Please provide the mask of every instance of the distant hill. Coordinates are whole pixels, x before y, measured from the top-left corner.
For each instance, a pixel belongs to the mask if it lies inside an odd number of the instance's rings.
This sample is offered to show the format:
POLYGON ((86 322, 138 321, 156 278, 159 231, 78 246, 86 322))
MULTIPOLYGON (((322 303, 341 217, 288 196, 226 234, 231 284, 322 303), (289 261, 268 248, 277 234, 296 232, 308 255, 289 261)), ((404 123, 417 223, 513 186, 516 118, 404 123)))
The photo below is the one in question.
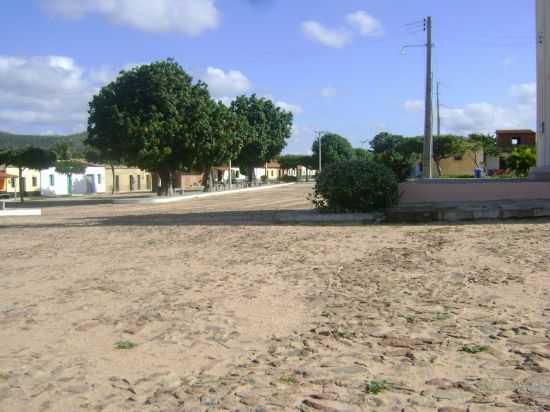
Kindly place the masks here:
POLYGON ((33 146, 45 149, 49 149, 58 142, 65 142, 71 145, 72 149, 76 151, 82 151, 84 148, 84 141, 87 136, 86 132, 69 135, 24 135, 8 133, 0 131, 0 150, 23 147, 26 146, 33 146))

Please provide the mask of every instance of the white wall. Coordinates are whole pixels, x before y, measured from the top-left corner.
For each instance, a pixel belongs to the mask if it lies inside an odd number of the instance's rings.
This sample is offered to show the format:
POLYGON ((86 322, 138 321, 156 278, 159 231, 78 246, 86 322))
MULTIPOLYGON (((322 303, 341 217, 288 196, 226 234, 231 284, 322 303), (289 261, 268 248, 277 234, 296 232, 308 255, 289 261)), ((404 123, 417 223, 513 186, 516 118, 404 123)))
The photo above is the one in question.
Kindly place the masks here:
MULTIPOLYGON (((80 194, 105 193, 105 167, 87 167, 84 174, 72 174, 72 194, 80 194)), ((68 183, 69 179, 67 175, 60 174, 56 172, 54 167, 41 171, 41 194, 44 196, 50 196, 69 195, 69 190, 68 183), (53 176, 53 185, 50 184, 51 182, 50 176, 53 176)))

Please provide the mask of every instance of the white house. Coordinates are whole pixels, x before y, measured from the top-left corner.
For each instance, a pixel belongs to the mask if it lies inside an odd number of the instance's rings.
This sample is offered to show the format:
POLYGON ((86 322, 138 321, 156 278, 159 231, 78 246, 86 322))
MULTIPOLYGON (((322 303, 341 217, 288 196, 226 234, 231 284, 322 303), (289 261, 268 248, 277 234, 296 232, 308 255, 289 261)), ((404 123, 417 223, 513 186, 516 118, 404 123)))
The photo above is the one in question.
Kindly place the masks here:
POLYGON ((84 194, 105 193, 106 190, 105 185, 105 168, 100 166, 88 166, 83 174, 74 174, 70 176, 62 174, 56 172, 54 167, 40 171, 41 175, 40 181, 41 185, 40 191, 43 196, 53 196, 75 194, 84 194))

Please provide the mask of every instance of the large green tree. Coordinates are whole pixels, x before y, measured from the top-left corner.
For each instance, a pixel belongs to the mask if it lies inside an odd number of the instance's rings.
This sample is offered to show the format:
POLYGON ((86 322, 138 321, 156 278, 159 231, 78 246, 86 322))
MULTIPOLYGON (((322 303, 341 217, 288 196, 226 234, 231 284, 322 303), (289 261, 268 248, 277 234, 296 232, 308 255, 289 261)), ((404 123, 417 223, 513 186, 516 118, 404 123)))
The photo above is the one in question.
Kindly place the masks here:
MULTIPOLYGON (((321 136, 321 159, 322 167, 328 166, 332 164, 353 159, 354 155, 354 150, 350 142, 344 137, 335 133, 327 133, 321 136)), ((313 142, 312 146, 313 160, 318 162, 319 154, 319 141, 318 139, 313 142)))
POLYGON ((56 161, 56 156, 54 152, 35 147, 26 147, 24 148, 8 150, 0 152, 0 164, 10 165, 18 168, 19 180, 19 189, 20 201, 24 202, 25 187, 24 186, 23 171, 25 168, 30 169, 38 169, 36 170, 46 169, 54 165, 56 161))
POLYGON ((236 162, 242 167, 246 169, 249 180, 254 178, 254 168, 262 166, 267 162, 279 155, 286 146, 292 132, 293 117, 292 113, 284 110, 274 104, 271 100, 264 98, 259 98, 255 95, 249 96, 240 96, 231 103, 231 111, 245 118, 251 128, 244 140, 242 149, 237 157, 236 162))
POLYGON ((213 177, 212 170, 213 166, 225 164, 230 160, 234 160, 240 152, 247 137, 252 133, 251 128, 246 119, 232 111, 221 102, 212 102, 209 111, 209 119, 206 131, 203 136, 200 136, 200 140, 195 142, 195 157, 194 168, 203 172, 205 176, 205 190, 211 190, 213 186, 213 177))
POLYGON ((161 193, 170 196, 173 192, 173 182, 175 171, 190 169, 195 163, 200 146, 200 142, 207 138, 211 103, 206 84, 200 82, 194 83, 192 78, 172 58, 121 72, 117 79, 103 88, 90 103, 87 144, 98 149, 114 159, 123 158, 126 164, 142 168, 158 174, 161 179, 161 193))

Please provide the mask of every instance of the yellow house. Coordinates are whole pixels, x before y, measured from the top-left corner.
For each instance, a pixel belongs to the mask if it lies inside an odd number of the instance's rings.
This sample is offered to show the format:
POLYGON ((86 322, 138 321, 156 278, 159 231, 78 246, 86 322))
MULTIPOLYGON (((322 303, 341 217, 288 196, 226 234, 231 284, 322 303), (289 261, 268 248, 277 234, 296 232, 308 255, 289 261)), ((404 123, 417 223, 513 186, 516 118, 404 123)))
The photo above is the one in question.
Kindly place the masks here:
MULTIPOLYGON (((476 152, 472 151, 466 151, 463 156, 452 157, 442 160, 440 164, 443 176, 455 177, 471 175, 473 178, 476 167, 481 167, 483 162, 483 151, 476 152)), ((437 167, 434 162, 433 169, 437 175, 438 173, 437 167)))
POLYGON ((149 172, 136 168, 121 166, 114 166, 114 180, 113 177, 113 170, 110 165, 105 165, 106 187, 106 193, 113 193, 113 183, 114 185, 114 193, 148 192, 152 192, 152 176, 149 172))
MULTIPOLYGON (((24 191, 27 193, 40 193, 40 171, 32 169, 24 169, 22 174, 24 191)), ((19 169, 15 167, 8 166, 5 170, 6 173, 11 176, 6 179, 5 184, 5 192, 14 194, 19 193, 19 169)))

